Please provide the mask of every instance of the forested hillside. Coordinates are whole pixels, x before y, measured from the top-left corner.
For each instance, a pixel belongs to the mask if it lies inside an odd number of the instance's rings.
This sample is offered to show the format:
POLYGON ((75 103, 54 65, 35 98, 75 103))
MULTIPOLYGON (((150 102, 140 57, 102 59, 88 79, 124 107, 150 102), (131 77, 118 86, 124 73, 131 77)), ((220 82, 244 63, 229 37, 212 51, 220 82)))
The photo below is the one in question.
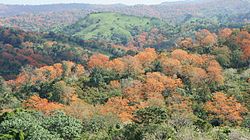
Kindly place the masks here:
MULTIPOLYGON (((50 13, 46 13, 46 6, 42 6, 44 13, 34 13, 26 9, 30 16, 19 15, 13 20, 9 17, 2 18, 0 29, 0 140, 156 140, 250 140, 250 30, 247 0, 231 1, 210 0, 208 5, 208 0, 194 1, 163 3, 159 5, 138 5, 129 7, 124 5, 115 5, 116 8, 124 9, 131 8, 128 14, 138 8, 143 15, 156 6, 159 13, 150 14, 153 17, 141 17, 140 14, 132 15, 107 11, 114 11, 113 5, 103 6, 108 9, 105 13, 96 11, 90 13, 83 11, 77 16, 78 10, 68 12, 68 6, 74 9, 75 5, 64 5, 65 8, 55 10, 50 7, 50 13), (171 16, 175 15, 178 22, 169 22, 168 17, 160 18, 167 13, 171 16), (184 20, 179 20, 184 13, 190 13, 184 20), (171 12, 171 6, 178 8, 171 12), (224 4, 228 6, 221 9, 224 4), (222 2, 219 6, 216 2, 222 2)), ((93 5, 83 4, 89 8, 93 5)), ((7 6, 0 6, 3 10, 7 6)), ((9 12, 4 10, 4 15, 9 12)), ((96 9, 101 5, 95 5, 96 9)))
MULTIPOLYGON (((77 55, 78 61, 61 61, 70 58, 69 54, 64 56, 60 59, 60 49, 55 47, 52 42, 46 42, 45 48, 41 48, 45 53, 51 49, 55 54, 52 59, 42 58, 38 61, 36 55, 32 60, 31 50, 24 52, 18 57, 10 57, 13 52, 22 53, 23 48, 16 48, 21 42, 5 39, 1 42, 13 44, 8 46, 3 44, 1 57, 9 57, 1 59, 4 64, 8 60, 22 60, 23 55, 28 53, 29 61, 45 65, 40 67, 31 63, 35 67, 25 66, 15 79, 7 81, 1 79, 1 112, 3 112, 0 123, 0 135, 2 139, 22 137, 29 139, 73 139, 77 138, 86 139, 100 139, 104 138, 111 139, 187 139, 218 139, 249 138, 249 93, 250 89, 249 82, 249 45, 250 35, 248 31, 226 28, 215 34, 205 29, 196 33, 195 38, 181 38, 177 41, 178 47, 169 51, 159 52, 152 48, 147 48, 135 54, 126 54, 121 57, 114 58, 98 53, 87 56, 83 60, 79 59, 86 54, 77 55), (55 63, 57 58, 59 63, 55 63)), ((22 35, 27 41, 40 42, 39 38, 32 39, 28 36, 22 35)), ((80 51, 70 51, 74 57, 80 51)), ((10 68, 0 67, 9 72, 10 68)), ((10 29, 9 34, 17 33, 10 29)), ((24 42, 28 46, 33 43, 24 42)))

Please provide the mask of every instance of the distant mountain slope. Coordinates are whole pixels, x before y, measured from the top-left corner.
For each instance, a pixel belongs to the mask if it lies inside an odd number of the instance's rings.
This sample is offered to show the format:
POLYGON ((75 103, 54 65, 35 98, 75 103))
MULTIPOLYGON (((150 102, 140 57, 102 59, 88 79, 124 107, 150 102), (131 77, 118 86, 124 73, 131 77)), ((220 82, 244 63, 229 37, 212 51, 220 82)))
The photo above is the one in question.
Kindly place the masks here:
POLYGON ((191 14, 197 16, 205 16, 217 14, 221 14, 227 12, 227 14, 239 14, 246 13, 250 11, 250 0, 187 0, 185 1, 169 2, 165 2, 161 4, 155 5, 142 5, 128 6, 120 4, 108 5, 103 5, 81 4, 64 4, 42 5, 0 5, 0 16, 9 16, 35 13, 58 12, 76 10, 83 10, 86 12, 91 12, 96 11, 103 12, 101 11, 119 12, 127 14, 137 15, 144 16, 156 16, 160 18, 168 19, 177 18, 173 16, 182 16, 187 14, 191 14))
POLYGON ((250 11, 250 1, 246 0, 186 0, 188 1, 170 2, 166 2, 159 5, 153 6, 160 11, 162 19, 163 18, 171 18, 171 16, 176 16, 176 15, 180 16, 184 16, 187 14, 191 14, 192 16, 201 17, 205 17, 217 15, 221 15, 225 14, 230 15, 241 14, 246 13, 250 11))
POLYGON ((52 12, 56 12, 69 11, 78 9, 84 9, 88 10, 90 6, 91 9, 91 5, 87 4, 53 4, 51 5, 0 5, 0 16, 11 16, 27 14, 34 14, 41 13, 52 12))
POLYGON ((51 12, 35 14, 30 14, 20 15, 8 17, 4 17, 0 18, 0 26, 11 27, 18 27, 24 30, 29 31, 47 31, 52 29, 56 27, 60 27, 67 26, 74 23, 80 19, 80 18, 84 18, 87 14, 87 12, 79 10, 71 10, 71 11, 51 12))
POLYGON ((102 39, 107 40, 111 40, 116 43, 120 43, 125 44, 129 41, 131 41, 133 37, 143 32, 150 32, 151 29, 155 28, 159 29, 161 28, 165 28, 169 27, 169 25, 161 20, 154 18, 148 18, 144 17, 144 18, 134 16, 130 16, 122 14, 106 12, 104 13, 97 13, 89 14, 88 16, 74 24, 70 26, 64 28, 64 29, 57 31, 65 34, 74 36, 82 38, 86 40, 98 40, 102 39))

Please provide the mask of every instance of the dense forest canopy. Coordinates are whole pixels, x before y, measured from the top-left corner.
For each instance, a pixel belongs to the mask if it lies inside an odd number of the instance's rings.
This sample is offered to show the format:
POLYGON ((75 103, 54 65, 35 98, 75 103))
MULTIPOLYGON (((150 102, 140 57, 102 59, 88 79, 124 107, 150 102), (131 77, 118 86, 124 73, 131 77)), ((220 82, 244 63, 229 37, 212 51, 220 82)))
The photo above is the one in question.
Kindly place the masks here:
POLYGON ((37 140, 41 139, 52 140, 185 140, 246 140, 250 139, 250 47, 249 0, 229 0, 225 1, 215 0, 187 1, 185 2, 168 2, 157 5, 137 5, 133 6, 119 5, 111 5, 105 6, 84 4, 25 6, 0 5, 0 40, 0 140, 37 140), (19 15, 14 15, 17 11, 21 11, 19 15), (34 10, 26 7, 36 7, 34 10))

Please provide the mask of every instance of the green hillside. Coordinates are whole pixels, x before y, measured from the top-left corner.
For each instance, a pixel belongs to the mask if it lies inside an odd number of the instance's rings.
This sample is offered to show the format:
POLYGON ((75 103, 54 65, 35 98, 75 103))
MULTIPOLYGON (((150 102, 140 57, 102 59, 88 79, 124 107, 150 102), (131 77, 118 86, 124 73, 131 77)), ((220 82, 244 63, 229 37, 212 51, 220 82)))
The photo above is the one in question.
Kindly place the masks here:
POLYGON ((86 40, 98 40, 102 39, 107 40, 111 40, 116 43, 120 43, 124 44, 128 41, 132 39, 133 36, 135 36, 144 31, 150 31, 153 27, 157 27, 158 29, 164 27, 168 27, 169 25, 162 21, 158 19, 154 18, 150 18, 142 17, 144 18, 134 16, 130 16, 122 14, 114 13, 92 13, 94 14, 89 14, 88 16, 74 24, 63 29, 58 32, 63 32, 70 35, 76 36, 82 38, 86 40))

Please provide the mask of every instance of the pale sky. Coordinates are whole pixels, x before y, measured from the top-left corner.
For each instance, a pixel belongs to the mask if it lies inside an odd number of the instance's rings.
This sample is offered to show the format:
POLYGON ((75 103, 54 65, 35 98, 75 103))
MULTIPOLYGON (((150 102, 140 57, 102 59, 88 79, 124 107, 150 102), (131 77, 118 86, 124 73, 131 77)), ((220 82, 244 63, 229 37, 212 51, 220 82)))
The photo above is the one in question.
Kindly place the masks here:
POLYGON ((33 5, 44 4, 64 3, 82 3, 99 4, 111 4, 120 3, 128 5, 141 4, 159 4, 163 2, 170 1, 179 1, 177 0, 0 0, 0 3, 3 4, 29 4, 33 5))

